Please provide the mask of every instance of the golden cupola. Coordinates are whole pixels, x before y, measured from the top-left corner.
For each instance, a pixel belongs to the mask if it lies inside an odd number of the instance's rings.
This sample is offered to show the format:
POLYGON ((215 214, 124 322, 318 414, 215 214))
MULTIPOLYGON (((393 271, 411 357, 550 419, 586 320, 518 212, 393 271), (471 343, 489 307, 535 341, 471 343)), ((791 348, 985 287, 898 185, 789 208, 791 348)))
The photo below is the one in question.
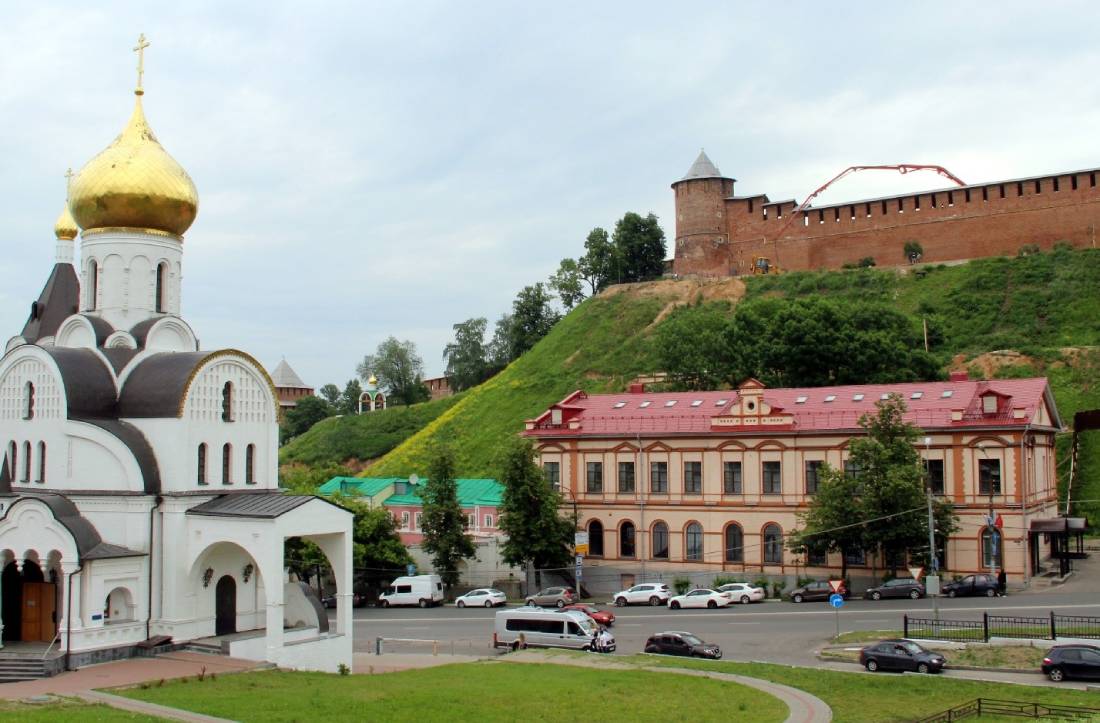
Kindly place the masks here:
POLYGON ((55 224, 54 229, 55 236, 57 240, 73 241, 79 233, 79 229, 67 205, 65 205, 62 210, 55 224))
MULTIPOLYGON (((69 208, 76 222, 85 233, 109 230, 132 230, 182 237, 196 218, 198 207, 198 193, 193 181, 184 169, 160 144, 145 118, 142 105, 141 75, 143 68, 139 59, 139 78, 134 111, 126 127, 110 145, 87 163, 71 182, 69 208)), ((136 50, 142 50, 147 44, 142 37, 136 50)))

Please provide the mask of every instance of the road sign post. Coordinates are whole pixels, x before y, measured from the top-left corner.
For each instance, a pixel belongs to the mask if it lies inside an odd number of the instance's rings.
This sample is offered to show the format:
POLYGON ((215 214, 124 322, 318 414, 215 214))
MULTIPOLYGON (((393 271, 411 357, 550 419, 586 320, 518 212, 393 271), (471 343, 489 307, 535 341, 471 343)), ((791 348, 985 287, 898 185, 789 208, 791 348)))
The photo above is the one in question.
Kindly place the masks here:
MULTIPOLYGON (((839 609, 844 605, 844 597, 838 592, 834 592, 829 599, 829 604, 835 609, 835 637, 839 638, 840 633, 839 616, 839 609)), ((838 589, 834 586, 834 590, 838 589)))
POLYGON ((578 553, 575 557, 575 576, 578 600, 581 598, 581 589, 583 565, 583 555, 578 553))

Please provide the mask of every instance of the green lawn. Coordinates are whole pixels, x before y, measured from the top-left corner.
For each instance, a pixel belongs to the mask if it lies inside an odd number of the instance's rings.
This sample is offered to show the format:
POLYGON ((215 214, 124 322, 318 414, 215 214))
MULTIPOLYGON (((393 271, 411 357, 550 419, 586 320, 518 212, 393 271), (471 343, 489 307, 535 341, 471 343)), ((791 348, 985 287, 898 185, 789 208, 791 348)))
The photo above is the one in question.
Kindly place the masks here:
POLYGON ((745 687, 721 681, 637 671, 603 670, 555 665, 492 663, 459 664, 373 676, 358 675, 343 677, 325 674, 270 671, 221 676, 214 681, 169 682, 162 687, 118 691, 121 695, 210 715, 244 721, 334 721, 345 720, 416 721, 559 721, 576 719, 601 721, 686 720, 727 721, 731 720, 782 721, 787 717, 787 707, 777 699, 745 687))
POLYGON ((159 719, 119 710, 105 705, 83 703, 76 700, 66 699, 58 702, 47 704, 30 704, 11 701, 0 700, 0 718, 25 723, 36 723, 40 721, 80 721, 80 723, 114 723, 120 721, 134 722, 155 721, 159 719))

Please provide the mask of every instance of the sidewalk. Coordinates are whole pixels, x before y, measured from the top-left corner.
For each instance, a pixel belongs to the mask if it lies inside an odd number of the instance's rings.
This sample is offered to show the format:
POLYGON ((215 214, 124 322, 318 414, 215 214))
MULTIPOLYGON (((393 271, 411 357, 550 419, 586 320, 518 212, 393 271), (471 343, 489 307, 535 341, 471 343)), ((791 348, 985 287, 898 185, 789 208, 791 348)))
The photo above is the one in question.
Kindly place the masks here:
POLYGON ((399 653, 377 655, 370 653, 355 653, 353 657, 353 674, 375 674, 397 672, 405 670, 426 668, 444 665, 474 662, 481 660, 488 659, 488 656, 446 655, 417 654, 399 653))

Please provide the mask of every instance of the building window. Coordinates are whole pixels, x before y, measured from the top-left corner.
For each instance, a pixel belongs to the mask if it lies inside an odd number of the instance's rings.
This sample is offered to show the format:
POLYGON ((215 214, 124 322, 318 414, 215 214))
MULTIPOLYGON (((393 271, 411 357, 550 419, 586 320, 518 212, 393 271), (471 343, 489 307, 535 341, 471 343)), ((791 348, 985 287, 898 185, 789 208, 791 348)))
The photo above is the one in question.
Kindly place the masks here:
POLYGON ((742 527, 735 523, 731 523, 726 528, 724 537, 725 539, 725 561, 738 563, 743 562, 744 558, 743 554, 744 550, 742 527))
POLYGON ((669 555, 669 539, 668 528, 666 524, 662 522, 656 522, 652 529, 652 556, 656 559, 668 559, 669 555))
POLYGON ((476 524, 476 516, 473 514, 469 514, 467 517, 467 529, 474 529, 476 524))
POLYGON ((231 473, 231 445, 227 443, 223 445, 222 454, 222 484, 227 485, 232 484, 231 473))
POLYGON ((41 441, 38 444, 38 454, 37 477, 36 481, 39 483, 45 483, 46 459, 46 446, 45 442, 41 441))
POLYGON ((668 493, 668 467, 667 462, 651 462, 651 493, 668 493))
POLYGON ((415 514, 415 524, 414 529, 422 529, 422 523, 423 515, 420 511, 415 514))
POLYGON ((782 490, 781 479, 781 463, 778 461, 765 461, 762 468, 763 474, 763 494, 781 494, 782 490))
POLYGON ((484 526, 487 528, 492 528, 494 520, 492 515, 484 515, 484 526))
POLYGON ((986 414, 996 414, 998 410, 998 400, 996 396, 997 395, 989 394, 982 397, 983 413, 986 414))
POLYGON ((603 490, 603 481, 602 462, 587 462, 586 490, 590 493, 601 493, 603 490))
POLYGON ((984 495, 999 495, 1002 493, 1000 460, 996 459, 981 459, 979 462, 979 494, 984 495))
POLYGON ((29 483, 31 478, 31 444, 29 441, 25 441, 23 445, 23 472, 21 481, 29 483))
POLYGON ((88 306, 89 310, 95 310, 97 303, 97 296, 99 271, 98 266, 95 260, 91 260, 88 267, 89 289, 88 306))
POLYGON ((589 544, 589 554, 593 556, 603 557, 604 553, 603 524, 598 520, 593 520, 588 524, 589 544))
POLYGON ((9 473, 13 479, 17 474, 17 458, 18 446, 15 441, 11 441, 9 445, 8 453, 9 473))
POLYGON ((221 417, 223 422, 233 422, 232 404, 233 388, 232 383, 227 381, 223 386, 222 393, 222 413, 221 417))
POLYGON ((624 493, 633 493, 635 490, 635 466, 633 462, 618 462, 618 491, 624 493))
POLYGON ((783 560, 783 550, 782 533, 780 527, 776 524, 772 523, 765 526, 763 534, 764 554, 764 564, 782 564, 783 560))
POLYGON ((197 483, 200 485, 207 485, 207 447, 206 443, 202 443, 198 446, 197 455, 197 483))
POLYGON ((544 471, 546 478, 553 490, 560 490, 560 462, 546 462, 544 465, 544 471))
POLYGON ((846 459, 844 464, 845 476, 851 479, 857 479, 862 475, 862 470, 860 466, 857 462, 850 459, 846 459))
POLYGON ((856 549, 854 550, 845 550, 844 555, 846 564, 849 566, 866 566, 866 557, 864 549, 856 549))
POLYGON ((28 420, 32 419, 34 415, 35 395, 35 388, 33 383, 29 381, 25 383, 24 394, 24 398, 23 419, 28 420))
POLYGON ((622 524, 619 531, 620 553, 620 557, 627 558, 633 558, 636 554, 636 547, 635 542, 636 534, 635 525, 631 522, 627 521, 622 524))
POLYGON ((806 562, 807 566, 825 566, 827 563, 827 554, 824 546, 816 545, 808 545, 806 549, 806 562))
POLYGON ((983 565, 986 569, 992 569, 995 565, 998 569, 1003 567, 1003 547, 1002 543, 1003 539, 999 530, 985 527, 982 532, 981 540, 983 565))
POLYGON ((401 524, 403 529, 408 529, 410 525, 410 513, 407 511, 403 511, 401 514, 401 524))
POLYGON ((820 481, 820 470, 824 462, 817 460, 805 461, 805 489, 807 495, 812 495, 818 492, 820 481))
POLYGON ((155 312, 162 313, 166 311, 166 294, 167 290, 166 286, 167 264, 162 262, 158 265, 156 273, 155 304, 155 312))
POLYGON ((704 552, 703 545, 703 532, 700 524, 693 522, 686 527, 685 532, 685 560, 692 561, 702 561, 704 552))
POLYGON ((696 461, 684 462, 684 490, 685 494, 702 494, 702 481, 701 462, 696 461))
POLYGON ((928 482, 932 494, 937 495, 944 495, 945 491, 944 464, 944 460, 925 460, 924 464, 928 482))
POLYGON ((723 490, 725 494, 742 494, 742 463, 739 461, 728 461, 723 463, 723 490))
POLYGON ((245 473, 245 480, 246 484, 252 485, 256 484, 254 473, 255 455, 255 444, 248 444, 246 448, 245 473))

